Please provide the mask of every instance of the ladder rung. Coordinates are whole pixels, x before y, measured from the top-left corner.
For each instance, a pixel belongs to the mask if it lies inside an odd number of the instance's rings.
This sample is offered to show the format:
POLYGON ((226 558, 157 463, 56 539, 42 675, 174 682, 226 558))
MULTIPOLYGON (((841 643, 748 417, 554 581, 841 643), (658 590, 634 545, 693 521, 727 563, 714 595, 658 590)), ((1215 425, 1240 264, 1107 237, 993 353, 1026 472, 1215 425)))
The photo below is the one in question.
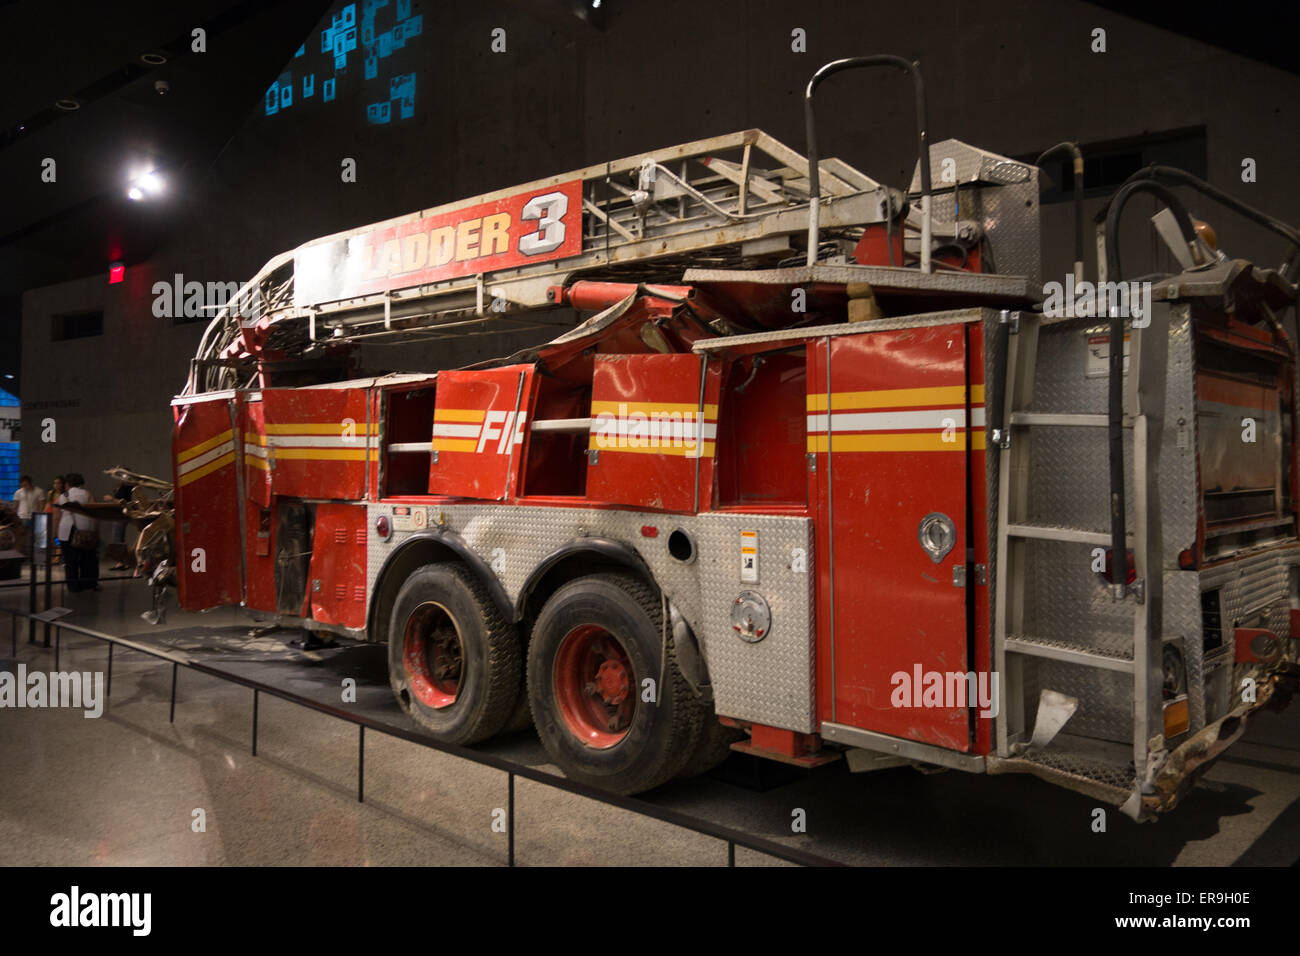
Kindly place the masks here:
POLYGON ((1110 544, 1112 540, 1110 533, 1060 526, 1025 524, 1007 524, 1006 534, 1011 537, 1090 544, 1106 546, 1110 544))
POLYGON ((1103 653, 1066 642, 1024 636, 1010 635, 1003 641, 1006 652, 1051 659, 1074 664, 1129 673, 1133 672, 1133 661, 1129 658, 1103 653))
MULTIPOLYGON (((1104 414, 1074 413, 1050 413, 1023 411, 1013 411, 1010 416, 1010 424, 1020 426, 1067 426, 1106 427, 1109 422, 1108 416, 1104 414)), ((1129 426, 1126 416, 1125 427, 1129 426)))

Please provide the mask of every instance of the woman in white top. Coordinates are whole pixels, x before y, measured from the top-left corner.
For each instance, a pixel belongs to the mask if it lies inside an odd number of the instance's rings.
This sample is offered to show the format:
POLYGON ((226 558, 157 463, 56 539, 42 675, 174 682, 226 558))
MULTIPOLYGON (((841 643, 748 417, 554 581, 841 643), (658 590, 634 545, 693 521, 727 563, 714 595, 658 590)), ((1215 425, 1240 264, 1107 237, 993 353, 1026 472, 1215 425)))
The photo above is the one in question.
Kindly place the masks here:
MULTIPOLYGON (((89 532, 96 529, 95 519, 60 508, 61 516, 58 527, 58 536, 62 543, 68 590, 74 592, 98 588, 98 549, 97 542, 90 547, 75 547, 70 543, 75 531, 89 532)), ((67 490, 55 503, 60 505, 70 503, 85 505, 90 503, 91 497, 84 487, 84 480, 79 473, 69 473, 66 478, 67 490)))

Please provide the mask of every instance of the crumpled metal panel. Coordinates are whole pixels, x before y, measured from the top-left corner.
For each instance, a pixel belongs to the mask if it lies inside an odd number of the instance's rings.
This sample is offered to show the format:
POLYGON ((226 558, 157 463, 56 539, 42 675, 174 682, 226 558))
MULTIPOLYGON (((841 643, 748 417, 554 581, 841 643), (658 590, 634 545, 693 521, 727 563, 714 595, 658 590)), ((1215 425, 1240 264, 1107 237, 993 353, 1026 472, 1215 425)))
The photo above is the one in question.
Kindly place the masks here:
POLYGON ((604 537, 629 545, 644 559, 661 588, 691 626, 709 663, 717 713, 801 732, 814 732, 813 664, 814 636, 812 585, 812 521, 807 518, 726 514, 674 516, 610 510, 499 505, 403 506, 414 512, 398 530, 391 505, 369 504, 369 527, 383 514, 395 523, 388 542, 370 534, 367 553, 367 594, 373 596, 374 584, 389 553, 421 528, 437 528, 439 518, 496 572, 510 600, 516 602, 534 569, 547 557, 577 538, 604 537), (769 636, 754 645, 744 642, 730 629, 732 600, 746 588, 759 591, 767 599, 774 618, 769 636), (740 581, 740 533, 741 529, 759 531, 759 582, 740 581), (668 555, 668 534, 679 527, 695 540, 696 558, 687 564, 668 555), (657 537, 643 537, 641 528, 651 523, 659 529, 657 537), (804 560, 798 565, 796 550, 802 548, 804 560))

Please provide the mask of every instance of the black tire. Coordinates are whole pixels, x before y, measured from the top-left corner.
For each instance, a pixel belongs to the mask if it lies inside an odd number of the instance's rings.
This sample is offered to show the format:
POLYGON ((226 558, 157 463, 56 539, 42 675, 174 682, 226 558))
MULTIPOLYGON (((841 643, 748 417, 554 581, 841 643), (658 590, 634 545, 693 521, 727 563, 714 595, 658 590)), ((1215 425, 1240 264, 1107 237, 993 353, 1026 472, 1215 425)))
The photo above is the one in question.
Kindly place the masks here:
POLYGON ((502 733, 516 733, 532 728, 533 722, 526 687, 526 683, 522 672, 517 702, 514 710, 503 728, 502 733))
POLYGON ((489 738, 503 729, 516 707, 521 686, 522 658, 516 630, 503 616, 484 585, 458 562, 425 565, 412 573, 403 584, 395 600, 389 626, 389 676, 395 695, 408 714, 441 741, 456 744, 473 744, 489 738))
POLYGON ((731 744, 741 740, 746 736, 743 730, 722 725, 713 714, 709 713, 705 717, 696 749, 678 776, 682 779, 687 779, 701 775, 713 769, 723 762, 731 752, 731 744))
POLYGON ((546 603, 536 621, 528 650, 527 687, 534 723, 546 751, 567 777, 619 793, 635 793, 653 788, 675 777, 694 753, 705 712, 678 668, 670 639, 656 703, 642 702, 642 683, 647 677, 659 682, 662 643, 662 609, 658 590, 631 574, 609 573, 580 578, 560 588, 546 603), (593 680, 583 684, 585 670, 573 662, 598 660, 603 652, 586 653, 582 648, 594 645, 617 653, 605 656, 593 680), (626 698, 596 686, 610 664, 614 686, 628 688, 633 706, 627 710, 626 698), (602 735, 599 725, 602 713, 609 716, 608 733, 602 735), (578 684, 588 689, 584 694, 575 694, 578 684))

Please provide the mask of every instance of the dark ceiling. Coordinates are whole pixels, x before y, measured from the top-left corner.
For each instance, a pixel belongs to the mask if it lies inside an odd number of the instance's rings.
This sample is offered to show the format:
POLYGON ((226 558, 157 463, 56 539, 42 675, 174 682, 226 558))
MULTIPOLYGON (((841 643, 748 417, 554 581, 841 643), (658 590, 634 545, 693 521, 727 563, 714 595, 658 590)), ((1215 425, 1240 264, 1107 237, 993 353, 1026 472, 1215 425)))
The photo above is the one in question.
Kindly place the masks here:
MULTIPOLYGON (((21 291, 102 271, 115 259, 131 264, 148 259, 174 229, 191 219, 184 202, 132 203, 124 196, 131 171, 150 166, 164 172, 178 196, 186 196, 185 184, 198 182, 330 5, 329 0, 121 0, 70 5, 0 0, 0 33, 8 46, 0 65, 0 181, 6 186, 0 209, 0 348, 6 373, 15 365, 21 291), (207 52, 191 52, 191 30, 198 25, 206 30, 207 52), (48 157, 56 160, 57 182, 41 182, 42 161, 48 157), (66 112, 53 105, 62 98, 75 100, 79 108, 66 112), (162 65, 150 65, 141 58, 152 53, 166 58, 162 65), (154 88, 157 80, 166 80, 170 92, 160 96, 154 88)), ((1297 72, 1295 7, 1237 2, 1230 17, 1196 18, 1186 5, 1101 3, 1096 5, 1297 72)), ((506 0, 555 19, 588 18, 587 4, 574 0, 506 0)))
POLYGON ((0 32, 9 42, 9 55, 0 60, 0 176, 8 188, 0 212, 0 297, 11 297, 24 289, 103 271, 111 260, 137 262, 148 258, 183 212, 173 204, 132 203, 125 195, 130 172, 150 166, 166 174, 173 188, 202 175, 328 6, 328 0, 193 0, 183 4, 131 0, 112 3, 78 4, 75 16, 55 14, 49 2, 11 3, 0 7, 0 32), (206 52, 191 51, 191 31, 201 25, 206 31, 206 52), (40 180, 45 158, 55 159, 56 182, 40 180), (65 112, 52 104, 66 97, 80 106, 65 112), (148 65, 141 56, 166 58, 162 65, 148 65), (164 96, 154 89, 160 79, 170 87, 164 96))
MULTIPOLYGON (((102 271, 113 260, 137 262, 148 258, 185 213, 179 204, 132 203, 124 197, 130 170, 152 164, 177 185, 203 174, 326 9, 329 0, 191 0, 183 4, 153 0, 76 4, 75 12, 53 14, 50 2, 0 2, 0 33, 10 45, 0 67, 0 180, 7 186, 0 210, 0 302, 29 288, 102 271), (191 29, 200 24, 207 30, 207 53, 190 52, 191 29), (47 156, 57 161, 57 182, 41 182, 41 163, 47 156), (65 113, 52 104, 64 97, 80 102, 80 109, 65 113), (149 66, 140 58, 149 53, 167 57, 163 66, 149 66), (164 96, 155 92, 156 80, 166 80, 171 90, 164 96)), ((1103 3, 1095 4, 1293 71, 1300 70, 1296 34, 1279 16, 1295 24, 1294 7, 1252 16, 1250 4, 1235 4, 1232 20, 1189 17, 1187 5, 1103 3)))

